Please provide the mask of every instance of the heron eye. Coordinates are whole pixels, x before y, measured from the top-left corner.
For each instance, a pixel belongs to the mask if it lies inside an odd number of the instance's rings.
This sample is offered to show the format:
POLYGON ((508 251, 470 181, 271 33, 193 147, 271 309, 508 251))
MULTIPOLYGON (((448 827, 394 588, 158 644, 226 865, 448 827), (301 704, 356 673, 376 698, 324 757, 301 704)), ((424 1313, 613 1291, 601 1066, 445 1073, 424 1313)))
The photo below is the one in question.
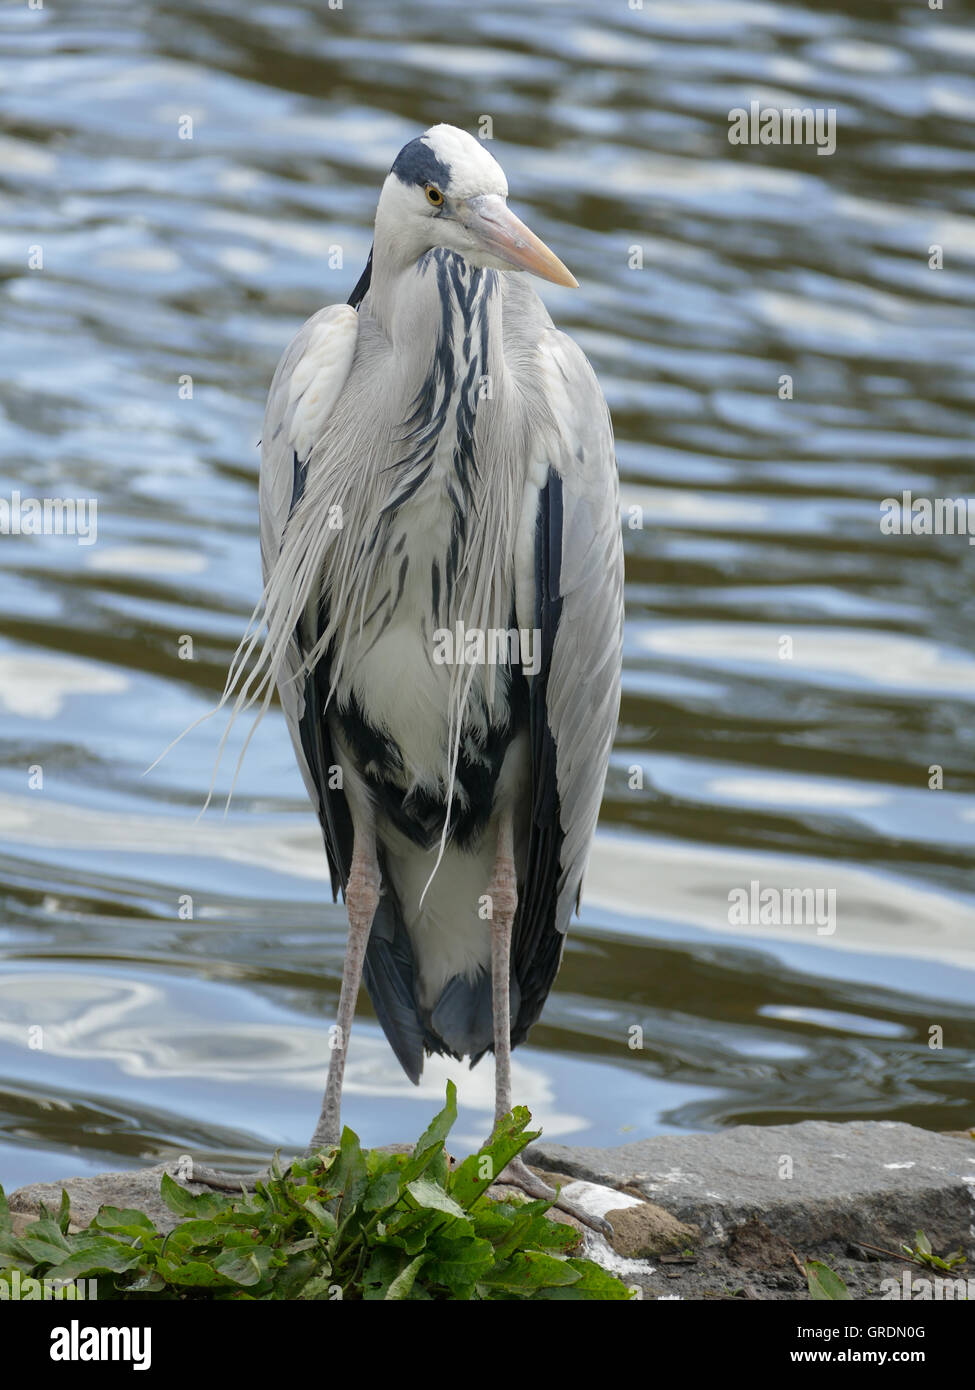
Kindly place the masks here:
POLYGON ((425 191, 428 201, 432 206, 439 207, 443 205, 444 201, 444 195, 435 185, 429 184, 425 186, 425 191))

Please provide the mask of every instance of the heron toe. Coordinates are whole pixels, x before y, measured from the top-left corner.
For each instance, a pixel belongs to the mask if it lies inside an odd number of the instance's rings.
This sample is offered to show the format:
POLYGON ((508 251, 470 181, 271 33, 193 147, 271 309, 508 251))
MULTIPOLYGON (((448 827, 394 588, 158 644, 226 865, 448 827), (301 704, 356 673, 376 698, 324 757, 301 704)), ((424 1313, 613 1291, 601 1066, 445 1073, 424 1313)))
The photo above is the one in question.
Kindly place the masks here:
POLYGON ((610 1240, 613 1235, 613 1228, 605 1219, 584 1210, 581 1206, 565 1198, 531 1170, 519 1156, 510 1161, 496 1181, 518 1188, 534 1199, 550 1201, 558 1209, 593 1231, 610 1240))

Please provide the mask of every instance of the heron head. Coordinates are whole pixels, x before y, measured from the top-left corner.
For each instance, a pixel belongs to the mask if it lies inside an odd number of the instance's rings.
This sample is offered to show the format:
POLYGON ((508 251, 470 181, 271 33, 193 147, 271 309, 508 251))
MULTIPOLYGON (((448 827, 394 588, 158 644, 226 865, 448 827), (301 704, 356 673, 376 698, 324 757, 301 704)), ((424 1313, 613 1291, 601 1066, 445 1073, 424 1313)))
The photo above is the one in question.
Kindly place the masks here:
POLYGON ((507 182, 499 164, 480 141, 456 127, 440 123, 406 145, 398 155, 385 182, 377 212, 377 235, 381 226, 407 260, 415 260, 434 247, 443 247, 459 254, 475 267, 527 271, 556 284, 577 287, 577 281, 558 257, 507 208, 507 182))

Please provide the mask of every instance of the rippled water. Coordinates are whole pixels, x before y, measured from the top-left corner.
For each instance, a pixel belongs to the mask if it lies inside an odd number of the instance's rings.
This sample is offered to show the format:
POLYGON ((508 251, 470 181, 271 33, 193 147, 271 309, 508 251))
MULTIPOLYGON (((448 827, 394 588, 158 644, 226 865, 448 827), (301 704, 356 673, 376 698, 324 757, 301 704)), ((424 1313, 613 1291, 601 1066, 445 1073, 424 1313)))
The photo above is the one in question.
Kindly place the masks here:
MULTIPOLYGON (((303 1142, 316 1115, 341 967, 345 918, 329 901, 324 857, 279 714, 268 717, 250 749, 230 813, 197 820, 220 731, 204 724, 146 778, 142 772, 176 733, 211 706, 258 591, 256 491, 262 401, 279 352, 309 312, 347 297, 367 254, 377 189, 398 147, 439 119, 474 129, 489 114, 515 206, 578 275, 580 291, 543 290, 553 315, 591 354, 615 415, 623 488, 629 612, 624 707, 584 909, 543 1019, 516 1058, 515 1089, 552 1135, 604 1144, 660 1130, 815 1117, 896 1118, 945 1129, 974 1123, 975 551, 964 538, 881 534, 880 501, 889 496, 964 497, 973 492, 970 394, 975 344, 975 35, 970 8, 860 2, 855 9, 691 0, 472 6, 357 0, 350 4, 61 3, 0 13, 0 495, 97 498, 97 544, 58 537, 0 537, 0 1178, 6 1185, 188 1151, 227 1159, 303 1142), (728 144, 728 111, 752 102, 835 107, 838 150, 728 144), (729 922, 729 892, 750 884, 834 890, 837 930, 729 922)), ((350 1056, 345 1118, 372 1144, 417 1134, 444 1087, 445 1064, 430 1062, 420 1092, 408 1086, 364 1000, 350 1056)), ((485 1063, 461 1077, 461 1141, 487 1129, 492 1075, 485 1063)))

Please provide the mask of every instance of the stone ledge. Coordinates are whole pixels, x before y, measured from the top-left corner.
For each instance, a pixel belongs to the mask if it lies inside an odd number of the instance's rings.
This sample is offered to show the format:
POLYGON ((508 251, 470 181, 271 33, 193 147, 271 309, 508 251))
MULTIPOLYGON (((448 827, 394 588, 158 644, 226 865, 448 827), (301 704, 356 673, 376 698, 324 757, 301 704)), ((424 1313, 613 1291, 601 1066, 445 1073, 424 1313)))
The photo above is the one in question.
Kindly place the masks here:
MULTIPOLYGON (((55 1213, 59 1207, 62 1189, 67 1190, 71 1206, 71 1225, 77 1229, 84 1229, 103 1205, 138 1209, 145 1212, 161 1232, 171 1231, 181 1220, 164 1203, 159 1192, 164 1172, 180 1182, 178 1163, 168 1162, 141 1169, 134 1169, 66 1179, 61 1182, 32 1184, 19 1188, 8 1196, 11 1214, 35 1218, 42 1203, 55 1213)), ((197 1194, 211 1190, 199 1184, 182 1182, 189 1192, 197 1194)))
POLYGON ((733 1228, 758 1215, 777 1235, 800 1247, 838 1239, 896 1245, 922 1228, 936 1248, 975 1240, 975 1142, 969 1137, 942 1135, 897 1122, 806 1122, 785 1126, 741 1126, 706 1134, 666 1135, 608 1149, 584 1148, 537 1142, 525 1153, 528 1162, 622 1190, 656 1203, 681 1221, 701 1227, 706 1243, 723 1243, 733 1228))

